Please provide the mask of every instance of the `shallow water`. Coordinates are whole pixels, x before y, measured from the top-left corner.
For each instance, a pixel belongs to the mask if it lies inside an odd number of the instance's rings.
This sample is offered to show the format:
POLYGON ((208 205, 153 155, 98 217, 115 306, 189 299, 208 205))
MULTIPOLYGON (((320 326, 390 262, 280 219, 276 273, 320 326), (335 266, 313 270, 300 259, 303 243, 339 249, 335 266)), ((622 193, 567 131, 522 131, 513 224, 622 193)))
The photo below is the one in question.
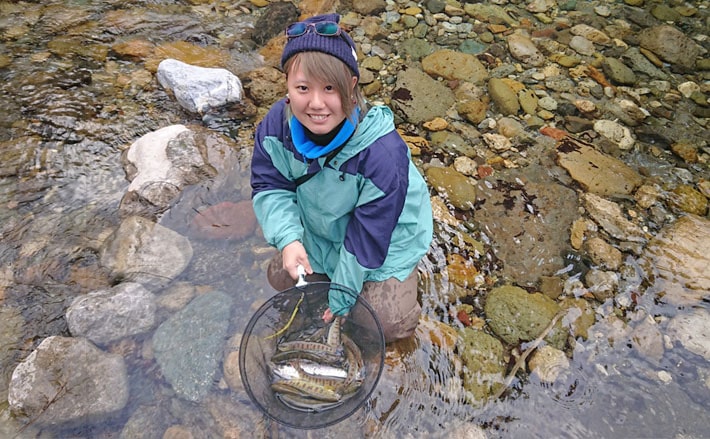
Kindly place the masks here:
MULTIPOLYGON (((100 51, 127 36, 159 42, 178 40, 227 46, 233 56, 235 73, 245 72, 256 64, 252 45, 239 37, 254 19, 237 9, 248 2, 194 8, 178 1, 62 1, 41 3, 0 3, 0 54, 12 60, 0 70, 0 290, 4 292, 3 309, 19 310, 23 318, 21 327, 10 325, 6 332, 19 332, 22 343, 2 347, 2 386, 6 386, 13 368, 48 335, 68 335, 63 313, 73 298, 107 282, 97 266, 97 242, 119 223, 118 205, 129 184, 120 163, 121 151, 144 134, 174 123, 204 123, 231 136, 238 130, 239 121, 204 121, 186 113, 150 78, 142 82, 143 66, 100 51), (131 13, 112 14, 117 8, 131 13)), ((710 437, 706 410, 710 403, 710 369, 703 359, 680 349, 668 349, 660 363, 652 364, 625 343, 613 345, 605 341, 609 328, 592 328, 592 340, 578 342, 570 370, 552 386, 534 380, 516 381, 503 399, 479 408, 464 404, 456 371, 444 352, 419 339, 405 348, 400 370, 383 379, 369 406, 351 420, 356 426, 377 422, 380 437, 416 437, 437 434, 463 421, 481 425, 490 437, 710 437), (653 372, 670 371, 675 379, 664 385, 653 372)), ((274 294, 264 281, 264 264, 270 254, 261 236, 253 236, 236 246, 229 242, 194 242, 195 260, 179 280, 228 291, 236 297, 232 331, 241 332, 258 304, 274 294)), ((70 429, 23 430, 17 437, 117 437, 129 416, 145 404, 170 405, 169 413, 184 424, 213 433, 208 405, 193 405, 170 398, 154 369, 133 363, 130 404, 117 419, 70 429)), ((180 201, 160 222, 180 232, 187 228, 193 206, 215 204, 229 194, 248 200, 248 169, 244 164, 222 180, 185 189, 180 201)), ((439 290, 447 286, 436 283, 423 290, 425 315, 451 323, 439 290)), ((444 267, 448 242, 436 242, 420 270, 428 276, 444 267)), ((244 394, 232 395, 215 384, 215 393, 251 414, 253 407, 244 394)), ((640 304, 652 315, 671 317, 678 310, 647 298, 640 304)), ((650 175, 667 175, 670 164, 638 156, 650 175)), ((18 426, 5 412, 0 419, 1 435, 15 436, 18 426)), ((245 421, 244 430, 267 436, 279 435, 265 421, 257 428, 245 421)), ((281 429, 282 436, 306 436, 304 432, 281 429)), ((336 435, 351 424, 346 423, 322 434, 336 435)))

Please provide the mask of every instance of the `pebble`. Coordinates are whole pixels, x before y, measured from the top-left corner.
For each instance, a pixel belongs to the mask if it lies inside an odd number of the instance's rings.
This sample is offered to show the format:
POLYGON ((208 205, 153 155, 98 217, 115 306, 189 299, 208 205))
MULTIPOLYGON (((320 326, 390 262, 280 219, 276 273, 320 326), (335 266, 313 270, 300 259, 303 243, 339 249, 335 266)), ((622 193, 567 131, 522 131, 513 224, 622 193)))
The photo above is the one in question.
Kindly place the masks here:
POLYGON ((634 146, 635 141, 629 129, 615 121, 607 120, 599 120, 594 123, 594 130, 598 133, 616 144, 621 150, 627 150, 634 146))
POLYGON ((581 55, 590 56, 595 53, 595 48, 593 43, 586 38, 579 35, 575 35, 570 41, 569 46, 574 50, 581 55))
POLYGON ((546 59, 545 57, 530 39, 526 36, 519 33, 516 33, 509 35, 507 39, 509 51, 514 58, 524 63, 534 66, 539 66, 543 65, 546 59))
POLYGON ((660 381, 666 384, 672 382, 672 377, 670 373, 664 370, 662 370, 657 373, 657 375, 660 381))
POLYGON ((692 93, 700 92, 700 85, 694 82, 690 81, 686 81, 678 85, 678 90, 684 97, 689 98, 694 94, 692 93))

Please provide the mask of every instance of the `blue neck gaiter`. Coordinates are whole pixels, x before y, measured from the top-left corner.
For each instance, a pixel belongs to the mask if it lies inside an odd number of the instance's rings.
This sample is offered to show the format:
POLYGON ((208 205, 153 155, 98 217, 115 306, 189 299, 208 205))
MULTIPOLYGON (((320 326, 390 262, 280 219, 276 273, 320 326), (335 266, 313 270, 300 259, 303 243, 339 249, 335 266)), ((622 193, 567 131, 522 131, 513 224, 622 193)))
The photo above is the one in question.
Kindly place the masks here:
MULTIPOLYGON (((314 159, 325 155, 342 145, 348 140, 355 131, 355 127, 349 118, 346 119, 337 135, 333 138, 329 144, 322 146, 316 144, 308 138, 304 126, 299 122, 295 116, 292 116, 290 122, 290 129, 293 142, 298 152, 308 159, 314 159)), ((359 118, 359 108, 355 108, 353 119, 359 118)))

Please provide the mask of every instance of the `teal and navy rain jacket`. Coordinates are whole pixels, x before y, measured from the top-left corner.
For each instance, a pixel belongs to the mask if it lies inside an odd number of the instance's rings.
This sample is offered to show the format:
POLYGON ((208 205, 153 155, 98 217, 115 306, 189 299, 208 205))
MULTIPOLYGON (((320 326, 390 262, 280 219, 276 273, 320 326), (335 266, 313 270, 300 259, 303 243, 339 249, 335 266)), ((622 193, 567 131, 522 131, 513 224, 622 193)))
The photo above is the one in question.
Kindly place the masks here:
MULTIPOLYGON (((426 183, 412 162, 408 147, 395 129, 391 110, 383 106, 373 106, 362 119, 353 135, 324 168, 325 156, 308 161, 299 153, 293 143, 286 117, 286 107, 283 100, 275 104, 257 128, 252 163, 251 178, 253 206, 267 242, 280 251, 288 244, 299 239, 303 244, 314 272, 327 274, 332 282, 345 286, 359 293, 365 281, 382 281, 393 277, 404 281, 428 250, 432 239, 433 227, 432 212, 426 183), (295 184, 298 178, 311 173, 316 174, 302 185, 295 184)), ((330 292, 329 305, 335 315, 346 314, 356 299, 330 292)))

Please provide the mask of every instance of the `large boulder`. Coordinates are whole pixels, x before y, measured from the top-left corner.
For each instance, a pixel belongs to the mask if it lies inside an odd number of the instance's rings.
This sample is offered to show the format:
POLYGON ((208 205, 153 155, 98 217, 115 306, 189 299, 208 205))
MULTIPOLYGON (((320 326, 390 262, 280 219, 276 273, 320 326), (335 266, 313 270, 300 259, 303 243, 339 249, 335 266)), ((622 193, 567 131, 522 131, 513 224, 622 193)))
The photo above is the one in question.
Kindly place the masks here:
POLYGON ((218 371, 223 358, 223 349, 231 314, 232 298, 220 291, 212 291, 194 299, 182 310, 172 316, 158 327, 153 336, 153 345, 156 361, 160 365, 162 373, 178 395, 186 400, 195 402, 202 400, 214 384, 214 378, 218 371))
POLYGON ((166 285, 186 268, 192 258, 193 252, 192 247, 188 239, 176 232, 142 217, 132 216, 125 219, 114 233, 104 242, 99 251, 101 265, 109 269, 113 279, 140 283, 148 287, 161 287, 166 285))
POLYGON ((693 215, 686 215, 666 227, 649 241, 643 252, 640 261, 647 277, 654 285, 649 289, 665 302, 677 305, 694 305, 700 303, 710 290, 710 251, 710 219, 693 215))
POLYGON ((13 413, 30 418, 37 425, 67 425, 99 422, 123 409, 128 400, 129 392, 126 366, 121 355, 107 353, 99 349, 85 338, 76 338, 53 336, 44 339, 36 349, 22 362, 16 367, 12 375, 9 389, 8 402, 13 413))
POLYGON ((135 335, 148 331, 154 326, 156 307, 155 296, 140 284, 131 282, 124 282, 109 289, 99 290, 76 298, 67 310, 66 317, 69 329, 73 336, 84 337, 99 345, 104 345, 128 336, 135 335))

